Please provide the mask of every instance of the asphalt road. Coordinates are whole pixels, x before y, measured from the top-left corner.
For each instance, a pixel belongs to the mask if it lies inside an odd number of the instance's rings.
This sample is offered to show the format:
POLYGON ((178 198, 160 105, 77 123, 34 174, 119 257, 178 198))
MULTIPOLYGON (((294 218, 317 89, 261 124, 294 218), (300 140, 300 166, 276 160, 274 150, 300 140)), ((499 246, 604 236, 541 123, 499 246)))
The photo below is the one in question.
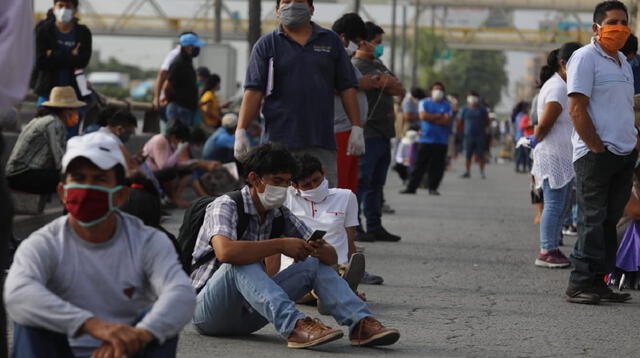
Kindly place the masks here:
MULTIPOLYGON (((384 224, 389 231, 402 235, 400 243, 358 243, 365 248, 368 271, 385 276, 385 285, 360 287, 367 293, 371 309, 384 324, 401 330, 401 340, 387 349, 351 348, 347 338, 310 350, 289 350, 270 325, 248 337, 222 338, 199 336, 189 324, 180 337, 179 357, 335 357, 339 356, 440 357, 639 357, 638 326, 640 295, 634 291, 632 303, 585 306, 566 303, 562 297, 570 271, 537 268, 533 265, 538 245, 538 228, 533 222, 533 209, 529 203, 528 176, 514 173, 511 164, 494 164, 487 168, 488 180, 481 180, 476 171, 471 179, 459 179, 460 170, 448 172, 441 188, 442 197, 431 197, 423 190, 413 196, 399 195, 400 182, 392 172, 386 191, 387 202, 396 210, 396 214, 383 217, 384 224)), ((177 212, 163 224, 172 232, 177 232, 183 212, 177 212)), ((302 307, 303 311, 315 317, 320 317, 313 308, 302 307)), ((323 316, 324 323, 336 326, 331 317, 323 316)), ((572 246, 564 246, 563 251, 569 255, 572 246)), ((566 245, 572 245, 576 239, 565 239, 566 245)))

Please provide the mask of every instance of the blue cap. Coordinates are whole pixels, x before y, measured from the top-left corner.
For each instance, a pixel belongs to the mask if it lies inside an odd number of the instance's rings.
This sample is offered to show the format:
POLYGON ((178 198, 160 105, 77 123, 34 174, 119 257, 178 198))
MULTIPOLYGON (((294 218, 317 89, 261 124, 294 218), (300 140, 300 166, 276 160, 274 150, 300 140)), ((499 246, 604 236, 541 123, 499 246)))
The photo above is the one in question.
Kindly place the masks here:
POLYGON ((185 34, 180 37, 179 40, 180 46, 191 46, 200 47, 204 46, 204 42, 199 39, 198 36, 190 33, 189 34, 185 34))

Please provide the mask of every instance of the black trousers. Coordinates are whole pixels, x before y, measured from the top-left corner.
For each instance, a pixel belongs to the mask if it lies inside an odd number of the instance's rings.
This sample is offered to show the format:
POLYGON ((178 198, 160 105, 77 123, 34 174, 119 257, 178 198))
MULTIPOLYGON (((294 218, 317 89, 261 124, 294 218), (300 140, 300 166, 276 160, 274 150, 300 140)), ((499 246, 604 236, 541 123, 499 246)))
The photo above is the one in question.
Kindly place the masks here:
POLYGON ((614 271, 617 248, 617 241, 616 226, 622 215, 629 198, 632 186, 633 171, 637 156, 635 149, 631 154, 624 156, 618 156, 608 151, 597 154, 590 152, 575 162, 576 182, 578 209, 577 225, 578 233, 578 239, 571 257, 574 268, 570 276, 569 288, 576 289, 586 289, 594 286, 597 280, 603 280, 603 276, 614 271))
POLYGON ((448 144, 419 143, 416 161, 414 168, 411 174, 407 190, 411 191, 415 191, 418 187, 425 173, 428 173, 428 190, 437 190, 442 180, 446 166, 448 144))

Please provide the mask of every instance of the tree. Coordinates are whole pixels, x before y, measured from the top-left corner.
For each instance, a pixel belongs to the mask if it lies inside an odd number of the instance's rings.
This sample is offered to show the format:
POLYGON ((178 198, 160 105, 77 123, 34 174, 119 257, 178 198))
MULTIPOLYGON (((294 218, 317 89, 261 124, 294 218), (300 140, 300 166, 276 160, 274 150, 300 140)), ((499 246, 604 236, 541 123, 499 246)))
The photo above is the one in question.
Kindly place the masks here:
POLYGON ((444 82, 448 93, 454 93, 464 98, 471 89, 477 91, 488 104, 493 107, 500 102, 503 89, 508 85, 508 77, 505 69, 506 57, 503 52, 478 50, 459 50, 447 51, 446 42, 442 37, 435 35, 430 31, 423 31, 420 36, 424 40, 419 44, 418 57, 420 68, 420 83, 426 87, 436 81, 444 82))

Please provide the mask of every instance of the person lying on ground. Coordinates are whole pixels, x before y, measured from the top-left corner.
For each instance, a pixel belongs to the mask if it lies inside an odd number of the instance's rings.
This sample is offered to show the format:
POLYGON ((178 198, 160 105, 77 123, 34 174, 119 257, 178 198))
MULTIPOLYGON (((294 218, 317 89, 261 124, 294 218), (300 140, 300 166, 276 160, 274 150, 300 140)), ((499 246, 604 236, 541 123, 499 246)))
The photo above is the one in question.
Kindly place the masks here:
POLYGON ((201 265, 192 268, 192 285, 199 293, 193 323, 199 333, 213 336, 248 335, 271 322, 290 348, 309 348, 341 338, 343 333, 305 315, 296 308, 294 301, 313 289, 327 309, 339 324, 349 326, 351 343, 355 346, 390 345, 399 340, 399 331, 385 327, 375 319, 367 306, 350 288, 331 266, 337 264, 338 256, 334 248, 322 240, 308 241, 312 233, 306 225, 283 206, 292 175, 296 170, 295 160, 288 150, 277 144, 266 144, 250 151, 243 163, 245 178, 248 184, 241 191, 220 197, 207 206, 203 224, 197 236, 192 261, 201 265), (264 264, 265 259, 283 254, 292 257, 297 263, 272 277, 267 274, 275 272, 269 260, 264 264), (239 222, 246 222, 242 231, 238 229, 239 222))
POLYGON ((15 323, 13 348, 15 357, 155 357, 176 357, 177 335, 192 316, 195 303, 195 294, 177 259, 176 252, 168 238, 158 230, 146 226, 138 219, 114 209, 127 200, 128 190, 123 185, 125 181, 124 167, 126 163, 117 143, 101 132, 70 138, 67 151, 62 159, 62 182, 58 186, 58 194, 69 214, 59 218, 34 233, 19 246, 5 284, 5 300, 7 311, 15 323))

